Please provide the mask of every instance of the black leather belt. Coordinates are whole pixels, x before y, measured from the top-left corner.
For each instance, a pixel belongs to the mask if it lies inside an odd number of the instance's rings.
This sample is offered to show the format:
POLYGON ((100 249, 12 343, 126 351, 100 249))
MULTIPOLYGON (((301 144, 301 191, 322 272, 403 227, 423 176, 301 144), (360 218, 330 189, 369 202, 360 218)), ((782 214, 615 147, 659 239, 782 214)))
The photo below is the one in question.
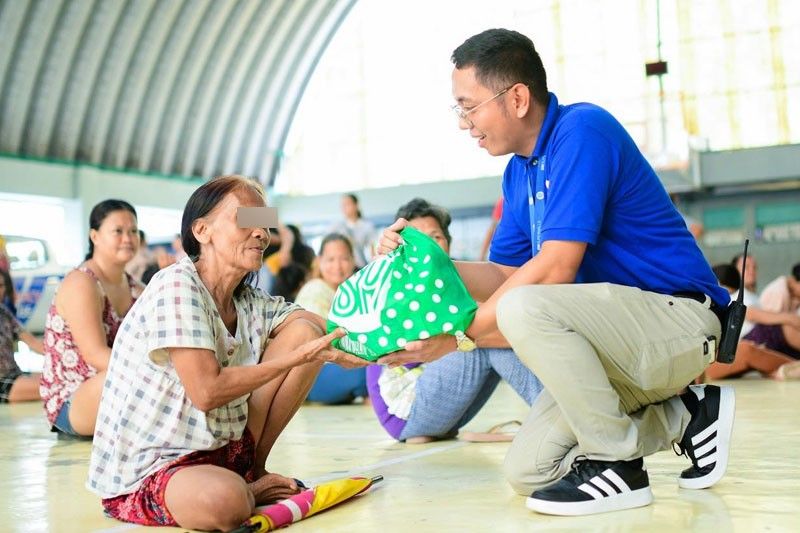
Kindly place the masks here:
POLYGON ((726 309, 716 303, 707 295, 701 292, 690 292, 675 292, 672 296, 691 299, 703 303, 704 303, 708 297, 711 301, 709 308, 717 317, 719 319, 721 326, 724 326, 726 318, 726 309))

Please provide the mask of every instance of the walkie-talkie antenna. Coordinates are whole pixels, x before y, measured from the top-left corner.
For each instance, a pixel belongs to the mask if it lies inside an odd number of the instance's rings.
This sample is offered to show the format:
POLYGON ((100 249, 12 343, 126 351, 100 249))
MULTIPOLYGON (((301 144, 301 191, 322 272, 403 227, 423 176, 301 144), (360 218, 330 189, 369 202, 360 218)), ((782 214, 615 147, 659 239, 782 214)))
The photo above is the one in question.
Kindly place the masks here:
POLYGON ((746 239, 745 242, 744 251, 742 259, 742 264, 740 280, 740 284, 738 292, 737 300, 739 303, 743 303, 744 285, 744 278, 746 270, 747 251, 749 243, 749 239, 746 239))
POLYGON ((720 320, 722 326, 721 331, 721 337, 718 346, 717 357, 717 361, 721 363, 730 364, 734 361, 742 327, 744 323, 747 309, 743 302, 744 292, 744 277, 749 239, 746 239, 744 249, 738 295, 736 299, 729 304, 720 320))

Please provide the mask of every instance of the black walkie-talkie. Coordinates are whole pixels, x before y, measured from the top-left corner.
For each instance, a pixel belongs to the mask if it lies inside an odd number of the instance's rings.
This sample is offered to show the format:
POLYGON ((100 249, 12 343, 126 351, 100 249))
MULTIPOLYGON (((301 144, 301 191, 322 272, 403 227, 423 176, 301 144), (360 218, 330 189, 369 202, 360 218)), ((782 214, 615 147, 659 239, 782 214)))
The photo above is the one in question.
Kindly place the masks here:
POLYGON ((744 254, 743 255, 739 289, 737 299, 731 302, 726 311, 726 318, 722 326, 721 336, 716 360, 721 363, 730 364, 734 362, 736 351, 744 321, 747 307, 743 304, 744 286, 744 275, 746 264, 749 240, 745 240, 744 254))

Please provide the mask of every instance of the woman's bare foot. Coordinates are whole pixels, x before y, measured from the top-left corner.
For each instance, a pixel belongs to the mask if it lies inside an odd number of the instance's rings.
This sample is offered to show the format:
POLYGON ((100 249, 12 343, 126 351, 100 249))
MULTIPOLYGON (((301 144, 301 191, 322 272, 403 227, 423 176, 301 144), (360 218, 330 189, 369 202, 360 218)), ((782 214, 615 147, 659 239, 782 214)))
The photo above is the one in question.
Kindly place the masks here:
POLYGON ((416 437, 412 437, 405 440, 405 443, 410 444, 424 444, 432 442, 436 440, 441 440, 435 437, 425 436, 418 436, 416 437))
POLYGON ((262 505, 271 503, 285 499, 296 494, 301 490, 295 479, 272 473, 267 473, 248 485, 254 496, 256 505, 262 505))
POLYGON ((772 378, 780 381, 791 380, 795 380, 800 379, 800 361, 793 361, 782 365, 772 374, 772 378))

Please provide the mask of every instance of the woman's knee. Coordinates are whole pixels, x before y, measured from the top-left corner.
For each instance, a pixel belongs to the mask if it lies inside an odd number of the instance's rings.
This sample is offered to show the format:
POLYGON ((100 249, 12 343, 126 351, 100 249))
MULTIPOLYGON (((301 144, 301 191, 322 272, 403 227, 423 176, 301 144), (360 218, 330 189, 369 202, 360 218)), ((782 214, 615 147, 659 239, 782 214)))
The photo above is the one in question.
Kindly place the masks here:
POLYGON ((101 371, 81 384, 72 396, 68 414, 70 424, 77 434, 89 436, 94 433, 99 406, 106 375, 106 371, 101 371))
POLYGON ((324 331, 316 324, 304 318, 298 318, 287 325, 285 329, 276 336, 276 339, 284 339, 290 343, 295 345, 299 345, 324 336, 324 331))
POLYGON ((182 527, 197 529, 230 531, 238 526, 252 515, 254 508, 254 498, 243 479, 213 479, 198 485, 194 491, 186 492, 177 496, 178 502, 173 498, 169 505, 171 514, 177 523, 182 527))
MULTIPOLYGON (((262 356, 262 360, 278 356, 286 351, 290 351, 296 349, 304 344, 317 339, 323 336, 323 332, 318 325, 304 318, 299 318, 285 325, 270 342, 262 356)), ((316 375, 322 363, 303 364, 300 368, 311 367, 316 375)))
POLYGON ((215 521, 214 528, 224 531, 229 531, 239 526, 252 515, 254 504, 253 496, 244 483, 238 485, 230 486, 223 490, 208 491, 201 499, 199 508, 206 509, 210 517, 215 521))
POLYGON ((30 376, 23 375, 18 377, 14 382, 9 392, 8 399, 9 403, 28 401, 32 401, 41 399, 40 392, 39 393, 40 381, 39 376, 37 373, 36 375, 30 376))

